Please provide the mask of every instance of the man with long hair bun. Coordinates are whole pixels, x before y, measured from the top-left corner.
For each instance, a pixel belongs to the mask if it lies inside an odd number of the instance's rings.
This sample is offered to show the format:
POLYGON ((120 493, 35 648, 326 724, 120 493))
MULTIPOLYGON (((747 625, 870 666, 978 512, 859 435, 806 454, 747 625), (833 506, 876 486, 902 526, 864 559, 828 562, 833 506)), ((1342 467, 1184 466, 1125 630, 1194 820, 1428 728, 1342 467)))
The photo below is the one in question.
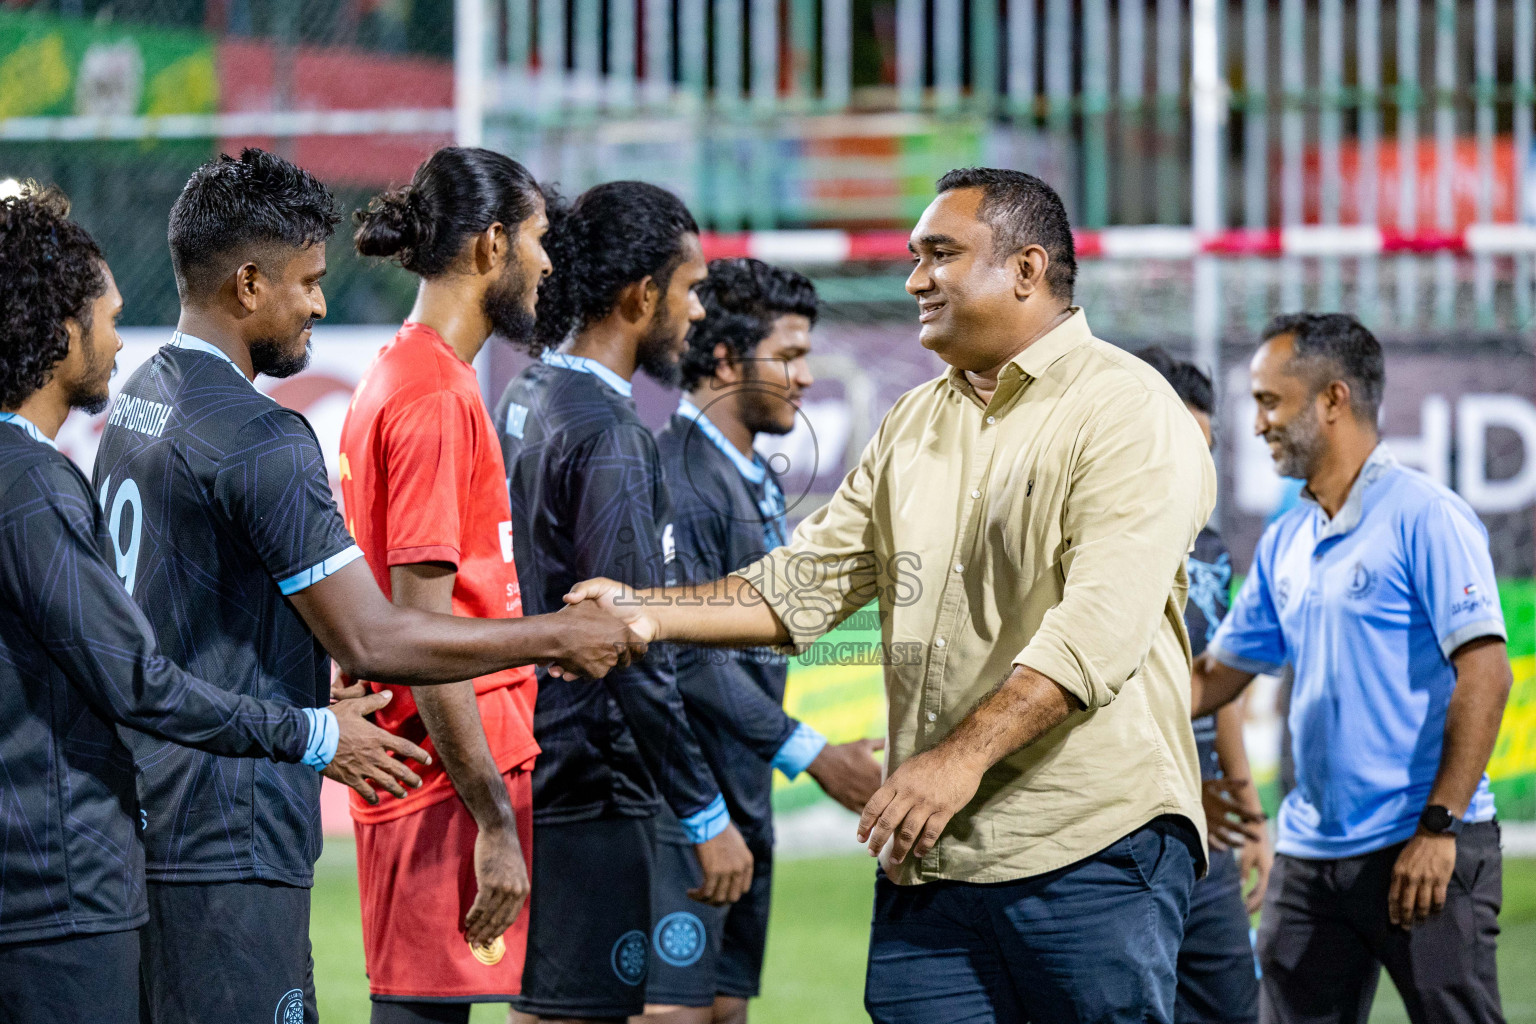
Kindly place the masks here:
MULTIPOLYGON (((551 268, 540 242, 547 226, 543 196, 528 170, 504 155, 477 148, 448 147, 433 153, 405 187, 376 197, 356 218, 355 246, 362 255, 391 259, 420 279, 415 305, 394 339, 382 349, 358 386, 342 429, 342 490, 348 522, 380 586, 395 604, 473 618, 519 618, 522 612, 502 454, 471 363, 493 333, 517 342, 531 335, 538 284, 551 268)), ((533 718, 537 686, 532 667, 526 665, 440 687, 389 686, 396 698, 379 723, 432 749, 438 764, 422 771, 423 787, 409 797, 374 806, 353 802, 365 948, 375 1024, 468 1021, 471 1002, 506 1002, 520 992, 526 939, 532 823, 533 718)))

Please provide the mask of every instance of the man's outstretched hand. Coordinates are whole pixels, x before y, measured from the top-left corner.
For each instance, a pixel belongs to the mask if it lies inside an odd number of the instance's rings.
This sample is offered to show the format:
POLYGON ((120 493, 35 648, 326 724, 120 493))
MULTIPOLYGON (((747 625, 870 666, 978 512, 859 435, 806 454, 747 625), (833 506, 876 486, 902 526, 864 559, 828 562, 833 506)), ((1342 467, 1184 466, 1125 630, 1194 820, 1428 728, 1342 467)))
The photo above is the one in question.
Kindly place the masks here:
MULTIPOLYGON (((628 644, 638 646, 638 652, 631 656, 637 658, 644 654, 647 645, 655 640, 658 628, 654 618, 643 614, 633 588, 611 579, 599 577, 578 583, 563 597, 567 607, 561 614, 570 614, 579 609, 589 615, 600 610, 624 626, 628 644)), ((570 668, 558 661, 549 671, 556 677, 571 678, 585 673, 570 668)))
POLYGON ((561 626, 562 649, 551 667, 551 674, 561 678, 601 678, 613 669, 623 667, 644 655, 654 630, 647 632, 638 631, 624 618, 598 600, 573 602, 567 596, 567 606, 555 613, 561 626))
POLYGON ((389 690, 363 696, 340 699, 329 706, 339 725, 339 737, 335 756, 321 774, 355 789, 369 804, 378 804, 379 798, 373 787, 377 784, 396 797, 405 798, 408 789, 420 788, 421 780, 411 769, 394 755, 415 760, 424 765, 432 763, 426 751, 410 741, 379 728, 364 717, 383 708, 393 696, 389 690))
POLYGON ((881 764, 872 755, 884 749, 885 739, 876 739, 863 739, 841 744, 826 744, 806 769, 827 795, 846 808, 857 813, 862 812, 881 785, 881 764))
POLYGON ((880 856, 887 842, 891 842, 889 865, 901 864, 909 853, 921 858, 931 850, 950 821, 975 795, 983 773, 960 758, 946 754, 941 746, 916 755, 901 764, 865 806, 857 831, 858 841, 867 844, 871 856, 880 856))

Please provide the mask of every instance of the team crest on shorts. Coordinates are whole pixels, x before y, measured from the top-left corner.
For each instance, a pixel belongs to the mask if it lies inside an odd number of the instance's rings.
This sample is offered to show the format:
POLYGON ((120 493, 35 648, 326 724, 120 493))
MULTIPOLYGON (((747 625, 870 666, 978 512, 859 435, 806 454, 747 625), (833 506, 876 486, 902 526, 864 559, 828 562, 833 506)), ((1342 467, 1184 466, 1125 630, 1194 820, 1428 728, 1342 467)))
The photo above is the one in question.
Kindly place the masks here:
POLYGON ((674 912, 666 916, 656 925, 654 933, 654 944, 657 955, 667 964, 681 968, 691 966, 701 958, 705 947, 706 936, 704 927, 699 917, 687 912, 674 912))
POLYGON ((296 988, 288 991, 279 999, 274 1014, 274 1024, 305 1024, 305 1012, 303 990, 296 988))
POLYGON ((614 945, 611 954, 611 966, 617 977, 624 983, 631 986, 638 985, 644 979, 647 968, 647 946, 645 933, 639 930, 631 930, 620 937, 614 945))
POLYGON ((468 944, 472 955, 481 963, 486 966, 494 966, 502 960, 506 952, 506 945, 503 937, 499 935, 491 942, 484 945, 468 944))

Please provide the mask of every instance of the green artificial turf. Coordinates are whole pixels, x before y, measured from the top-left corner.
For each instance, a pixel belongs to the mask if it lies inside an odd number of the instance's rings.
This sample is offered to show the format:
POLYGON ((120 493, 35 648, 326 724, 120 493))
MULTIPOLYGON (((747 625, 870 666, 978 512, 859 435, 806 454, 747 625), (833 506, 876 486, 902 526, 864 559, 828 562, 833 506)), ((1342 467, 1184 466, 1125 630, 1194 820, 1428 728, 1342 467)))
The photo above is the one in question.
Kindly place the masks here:
MULTIPOLYGON (((861 999, 874 866, 858 856, 782 861, 775 868, 775 892, 762 998, 752 1004, 752 1024, 857 1024, 869 1020, 862 1010, 861 999)), ((363 973, 358 904, 352 845, 344 841, 330 840, 317 872, 312 924, 319 1001, 323 1024, 366 1024, 369 1015, 366 980, 363 973)), ((1536 858, 1505 861, 1505 897, 1500 948, 1501 982, 1508 1024, 1536 1024, 1536 933, 1536 858)), ((1373 1024, 1394 1024, 1407 1018, 1389 981, 1383 980, 1372 1020, 1373 1024)), ((505 1019, 503 1006, 481 1006, 472 1015, 472 1024, 500 1024, 505 1019)))

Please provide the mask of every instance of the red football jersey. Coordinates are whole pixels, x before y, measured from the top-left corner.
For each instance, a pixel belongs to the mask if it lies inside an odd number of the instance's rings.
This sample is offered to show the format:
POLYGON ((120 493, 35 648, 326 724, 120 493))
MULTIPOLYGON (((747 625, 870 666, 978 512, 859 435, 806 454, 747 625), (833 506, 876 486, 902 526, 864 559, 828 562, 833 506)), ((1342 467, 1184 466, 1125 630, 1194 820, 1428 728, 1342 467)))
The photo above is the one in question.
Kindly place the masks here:
MULTIPOLYGON (((502 452, 471 366, 463 362, 434 329, 409 321, 380 352, 354 392, 341 434, 340 475, 346 521, 386 597, 391 594, 390 566, 439 561, 457 567, 451 605, 456 616, 506 619, 523 614, 513 554, 511 514, 502 452)), ((478 708, 492 754, 500 772, 529 763, 539 751, 532 729, 537 686, 533 667, 526 666, 475 679, 478 708)), ((450 781, 435 757, 430 768, 411 762, 424 784, 402 801, 380 791, 381 804, 371 807, 353 792, 351 808, 355 820, 383 821, 455 795, 450 781)), ((409 687, 389 686, 395 697, 374 719, 382 728, 408 738, 435 754, 409 687)))

